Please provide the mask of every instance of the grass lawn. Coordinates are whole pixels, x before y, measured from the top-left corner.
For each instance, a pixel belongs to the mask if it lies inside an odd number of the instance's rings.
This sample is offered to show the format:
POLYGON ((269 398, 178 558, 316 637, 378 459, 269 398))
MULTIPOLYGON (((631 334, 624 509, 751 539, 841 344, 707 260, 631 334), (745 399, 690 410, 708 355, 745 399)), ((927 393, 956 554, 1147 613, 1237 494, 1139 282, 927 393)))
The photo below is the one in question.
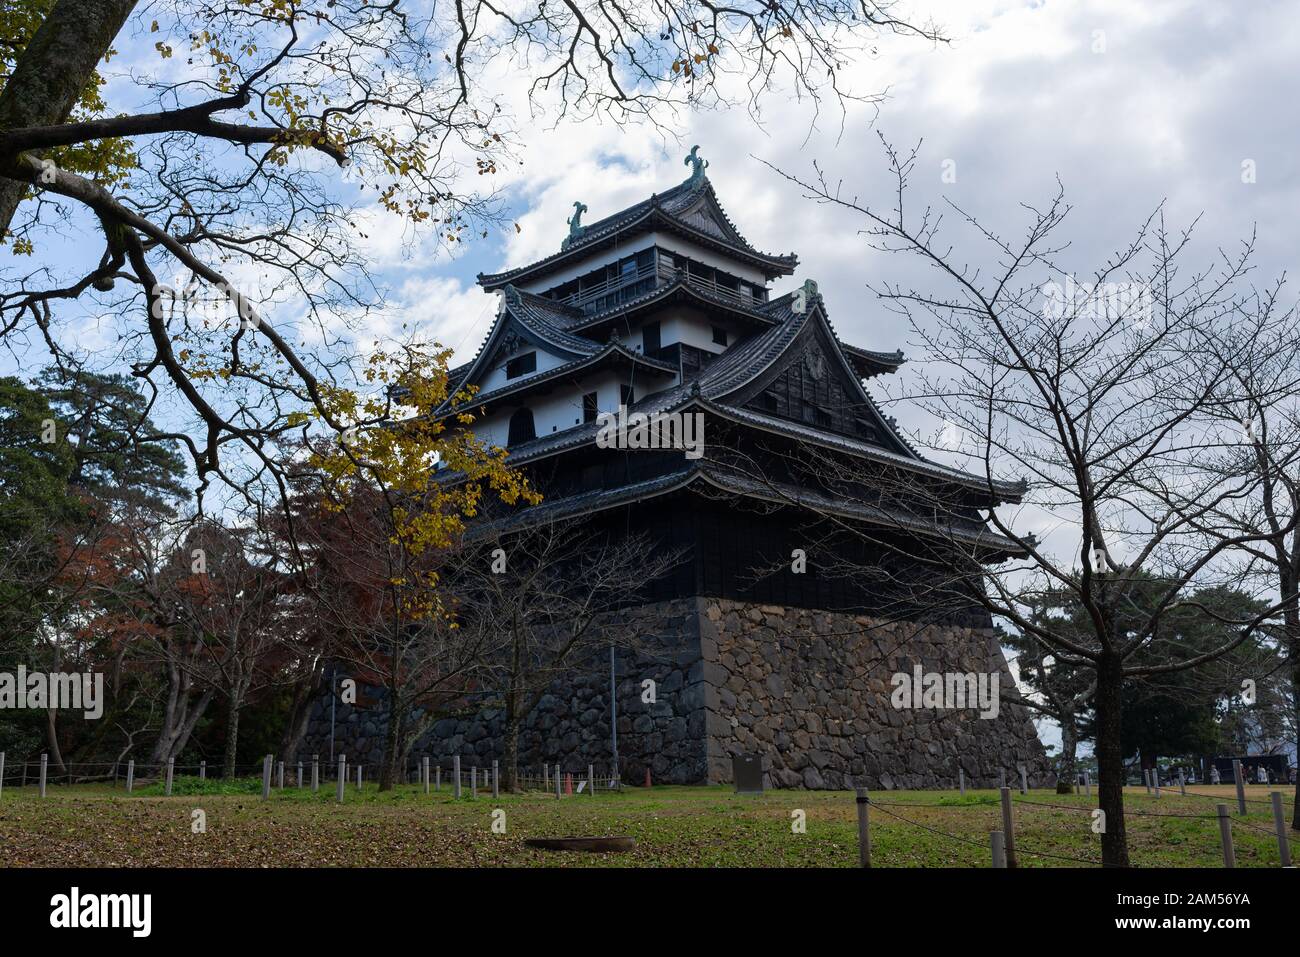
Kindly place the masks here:
MULTIPOLYGON (((0 866, 266 866, 449 866, 852 867, 857 863, 856 810, 849 792, 776 791, 760 796, 737 796, 724 787, 659 787, 563 798, 537 793, 453 801, 447 787, 428 796, 410 784, 381 795, 373 784, 348 788, 345 805, 337 805, 332 783, 315 793, 288 788, 260 801, 260 778, 227 782, 179 778, 169 799, 158 784, 139 785, 131 796, 108 785, 51 786, 42 802, 35 787, 6 787, 0 797, 0 866), (525 847, 525 838, 627 834, 638 841, 635 852, 608 855, 542 851, 525 847), (206 833, 192 833, 192 811, 205 811, 206 833), (505 811, 506 834, 492 832, 493 810, 505 811), (796 810, 806 815, 806 834, 792 832, 796 810)), ((871 825, 875 867, 989 867, 989 832, 1002 826, 996 792, 881 791, 872 793, 871 825)), ((1159 799, 1130 787, 1126 800, 1131 857, 1137 866, 1218 867, 1222 861, 1214 799, 1167 792, 1159 799)), ((1029 852, 1097 861, 1101 839, 1090 830, 1092 799, 1043 790, 1016 797, 1016 840, 1022 867, 1079 866, 1029 852)), ((1249 816, 1232 820, 1239 867, 1277 867, 1279 859, 1266 786, 1248 787, 1249 816)), ((1205 785, 1194 788, 1236 808, 1233 787, 1205 785)), ((1300 835, 1292 832, 1293 857, 1300 853, 1300 835)))

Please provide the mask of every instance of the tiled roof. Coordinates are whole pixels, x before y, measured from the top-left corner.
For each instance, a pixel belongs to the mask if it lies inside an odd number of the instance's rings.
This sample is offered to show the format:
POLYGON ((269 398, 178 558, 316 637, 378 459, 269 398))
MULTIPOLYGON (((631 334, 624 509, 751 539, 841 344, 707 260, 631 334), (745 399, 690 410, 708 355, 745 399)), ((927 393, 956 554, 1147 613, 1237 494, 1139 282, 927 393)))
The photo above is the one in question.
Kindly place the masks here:
POLYGON ((684 278, 657 287, 640 295, 597 313, 583 315, 580 319, 572 321, 568 327, 574 330, 582 330, 602 325, 613 317, 622 316, 676 297, 691 298, 703 304, 722 306, 732 312, 768 323, 775 321, 766 308, 767 303, 755 303, 747 305, 732 297, 723 295, 684 278))
MULTIPOLYGON (((621 358, 630 363, 634 363, 653 373, 672 376, 678 372, 677 367, 673 364, 643 355, 628 348, 617 340, 607 344, 592 355, 580 358, 535 375, 527 377, 490 391, 478 393, 469 401, 456 405, 456 412, 462 412, 485 403, 499 400, 512 394, 527 391, 536 385, 554 381, 600 365, 613 358, 621 358)), ((450 400, 440 408, 439 412, 450 412, 450 400)))
MULTIPOLYGON (((694 405, 730 421, 952 482, 981 492, 990 489, 987 479, 925 459, 901 434, 890 417, 878 416, 898 443, 897 450, 726 402, 726 397, 739 390, 779 359, 814 315, 826 316, 820 295, 812 294, 803 313, 792 311, 792 293, 764 305, 760 312, 777 322, 728 348, 695 376, 671 388, 644 396, 630 407, 630 411, 650 413, 678 411, 694 405)), ((509 463, 520 465, 593 442, 600 426, 593 421, 510 447, 509 463)), ((1024 492, 1023 483, 992 482, 993 494, 1002 501, 1017 501, 1024 492)), ((557 322, 562 316, 548 300, 516 292, 517 301, 536 305, 539 316, 550 306, 557 322)), ((874 399, 863 389, 871 408, 877 408, 874 399)), ((587 358, 568 365, 575 369, 591 359, 587 358)), ((641 362, 656 362, 633 353, 641 362)))
POLYGON ((661 194, 656 194, 616 213, 584 226, 579 236, 567 241, 560 251, 533 263, 491 274, 479 273, 478 281, 486 288, 494 288, 528 274, 543 272, 567 259, 580 257, 584 250, 594 248, 602 242, 638 224, 657 217, 694 238, 719 245, 763 264, 775 274, 789 274, 799 262, 794 254, 772 254, 759 251, 742 237, 721 206, 707 177, 703 177, 697 182, 691 178, 661 194), (722 219, 721 228, 712 228, 704 223, 689 222, 681 218, 701 197, 707 197, 722 219))
MULTIPOLYGON (((591 357, 601 351, 603 344, 570 331, 566 325, 572 318, 573 309, 541 297, 517 290, 512 285, 503 290, 502 311, 509 314, 541 339, 560 351, 579 357, 591 357)), ((465 385, 471 375, 488 356, 489 348, 502 325, 500 314, 489 330, 472 360, 449 370, 449 393, 453 394, 465 385)))
POLYGON ((568 326, 572 319, 574 310, 550 300, 507 286, 504 291, 504 305, 509 312, 545 340, 561 349, 580 354, 592 355, 601 349, 601 344, 586 337, 570 332, 568 326))
POLYGON ((555 499, 547 499, 538 505, 519 507, 508 515, 477 524, 471 530, 472 537, 485 537, 504 531, 573 518, 690 488, 707 493, 706 485, 728 494, 810 509, 869 523, 882 528, 925 535, 984 549, 1019 554, 1023 550, 1014 541, 990 531, 977 519, 955 514, 945 515, 946 521, 939 522, 906 511, 830 496, 788 484, 760 480, 702 462, 696 462, 660 476, 607 489, 596 489, 555 499))

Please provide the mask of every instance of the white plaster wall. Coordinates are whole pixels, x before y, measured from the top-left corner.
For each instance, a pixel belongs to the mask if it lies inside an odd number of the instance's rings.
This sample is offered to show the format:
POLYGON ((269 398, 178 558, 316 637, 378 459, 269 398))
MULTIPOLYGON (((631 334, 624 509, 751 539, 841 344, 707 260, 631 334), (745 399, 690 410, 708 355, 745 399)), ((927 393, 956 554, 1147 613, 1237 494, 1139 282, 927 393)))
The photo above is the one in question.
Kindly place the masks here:
POLYGON ((766 281, 762 272, 755 268, 727 257, 690 241, 669 233, 650 233, 649 238, 649 245, 657 245, 669 251, 676 252, 755 284, 766 286, 766 281))
POLYGON ((666 310, 658 315, 661 325, 661 340, 664 347, 676 343, 683 343, 718 355, 735 342, 738 334, 738 327, 728 321, 712 318, 695 309, 681 308, 666 310), (728 346, 724 347, 712 341, 712 328, 714 324, 728 331, 728 346))
POLYGON ((612 248, 599 251, 586 258, 579 260, 576 264, 528 283, 518 285, 519 289, 538 294, 640 251, 649 248, 655 244, 651 234, 642 233, 631 237, 624 243, 618 243, 612 248))
POLYGON ((536 374, 541 374, 573 360, 573 357, 566 357, 551 353, 529 343, 495 365, 488 368, 479 382, 481 392, 485 392, 524 381, 536 374), (537 355, 536 372, 513 379, 507 379, 505 367, 510 357, 536 351, 537 355))
MULTIPOLYGON (((586 376, 575 385, 569 385, 543 396, 531 396, 526 404, 532 409, 536 434, 540 437, 570 429, 582 423, 582 395, 595 391, 598 396, 598 412, 617 411, 621 393, 620 386, 628 382, 627 375, 606 370, 586 376)), ((470 427, 485 442, 505 446, 509 433, 509 420, 518 405, 503 401, 470 427)), ((638 376, 633 384, 637 397, 653 393, 676 384, 676 376, 651 379, 638 376)))

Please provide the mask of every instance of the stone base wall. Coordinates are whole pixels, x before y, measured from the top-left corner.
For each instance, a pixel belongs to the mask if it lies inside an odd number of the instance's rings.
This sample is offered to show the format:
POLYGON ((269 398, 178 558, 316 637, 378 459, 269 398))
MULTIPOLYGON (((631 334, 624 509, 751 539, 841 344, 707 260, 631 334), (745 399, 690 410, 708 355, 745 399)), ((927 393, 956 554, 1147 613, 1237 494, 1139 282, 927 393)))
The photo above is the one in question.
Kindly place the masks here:
MULTIPOLYGON (((695 597, 652 604, 617 615, 604 626, 652 633, 635 653, 620 649, 617 666, 618 746, 622 779, 639 785, 648 767, 657 783, 729 783, 733 755, 762 754, 768 786, 819 788, 953 788, 960 765, 970 786, 995 786, 1002 770, 1013 783, 1022 765, 1035 785, 1047 785, 1053 777, 1026 708, 1007 702, 1015 687, 991 629, 882 623, 870 617, 695 597), (925 671, 997 674, 1000 682, 1000 709, 996 718, 981 718, 975 710, 898 709, 893 706, 891 676, 898 672, 910 674, 918 663, 925 671)), ((552 686, 525 722, 520 744, 521 767, 561 764, 565 770, 584 774, 588 763, 607 773, 611 766, 609 663, 605 655, 552 686)), ((441 719, 414 747, 411 763, 426 754, 446 765, 459 753, 463 765, 484 767, 502 756, 502 715, 488 711, 470 717, 441 719)), ((334 751, 372 766, 381 762, 385 710, 382 702, 369 708, 336 706, 334 751)), ((305 753, 329 753, 329 698, 318 702, 304 746, 305 753)))
MULTIPOLYGON (((696 599, 682 599, 649 605, 616 615, 603 626, 652 636, 640 643, 636 653, 620 648, 617 654, 618 741, 620 773, 625 780, 642 783, 648 766, 656 783, 697 784, 706 778, 704 689, 699 637, 699 616, 696 599), (643 701, 645 678, 655 682, 654 702, 643 701)), ((603 774, 612 768, 612 750, 609 659, 607 650, 565 678, 553 683, 523 724, 518 755, 521 770, 559 763, 565 771, 585 775, 589 764, 603 774)), ((452 756, 459 754, 466 774, 471 766, 486 767, 503 758, 503 715, 487 709, 477 715, 440 719, 415 745, 410 755, 412 767, 425 755, 449 768, 452 756)), ((335 706, 334 754, 347 754, 349 763, 381 764, 387 713, 382 698, 370 707, 335 706)), ((305 753, 330 753, 330 703, 327 696, 316 705, 302 749, 305 753)))
POLYGON ((1034 785, 1046 785, 1055 780, 1026 708, 1007 702, 1016 687, 991 629, 882 622, 863 616, 707 599, 702 602, 701 641, 705 665, 709 782, 730 782, 733 755, 761 753, 770 786, 842 789, 861 785, 873 789, 956 788, 960 766, 970 786, 994 787, 1005 769, 1008 783, 1018 782, 1018 767, 1023 766, 1034 785), (927 672, 985 673, 1000 679, 998 716, 982 719, 977 710, 898 709, 893 706, 894 673, 913 674, 917 663, 927 672))

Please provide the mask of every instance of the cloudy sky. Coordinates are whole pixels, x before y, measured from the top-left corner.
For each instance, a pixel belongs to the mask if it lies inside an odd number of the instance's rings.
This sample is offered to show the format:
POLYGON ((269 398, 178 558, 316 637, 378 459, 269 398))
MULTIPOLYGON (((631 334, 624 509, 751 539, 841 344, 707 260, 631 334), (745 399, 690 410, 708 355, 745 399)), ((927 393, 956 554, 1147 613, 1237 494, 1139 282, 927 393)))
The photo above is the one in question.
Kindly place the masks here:
MULTIPOLYGON (((845 191, 875 204, 890 202, 888 175, 878 136, 906 148, 923 143, 913 183, 915 203, 956 203, 995 231, 1014 234, 1028 219, 1020 204, 1041 205, 1053 196, 1058 176, 1074 209, 1064 229, 1072 243, 1064 265, 1084 276, 1127 240, 1158 203, 1176 228, 1200 218, 1194 257, 1203 263, 1257 231, 1256 280, 1263 286, 1294 265, 1300 195, 1295 117, 1300 95, 1300 22, 1293 2, 1212 0, 900 0, 899 12, 912 22, 934 18, 952 42, 938 46, 910 38, 883 38, 875 56, 852 66, 851 86, 887 94, 877 107, 825 108, 818 118, 811 104, 778 93, 764 100, 760 125, 743 109, 687 115, 670 131, 587 122, 555 124, 544 114, 529 118, 517 81, 502 73, 499 96, 523 119, 522 162, 501 177, 509 226, 451 256, 434 243, 409 241, 401 226, 365 209, 368 254, 389 305, 362 330, 362 338, 400 334, 404 325, 456 349, 459 361, 473 355, 495 315, 496 300, 475 287, 474 274, 526 262, 557 250, 575 199, 587 203, 589 222, 682 181, 684 153, 697 143, 722 202, 741 231, 761 250, 799 253, 799 273, 777 286, 778 294, 810 277, 817 280, 841 338, 866 348, 916 351, 899 319, 874 300, 866 285, 892 279, 922 286, 935 280, 906 261, 870 250, 853 215, 815 204, 765 164, 807 177, 815 160, 845 191)), ((90 315, 76 338, 82 346, 113 348, 114 327, 90 315)), ((987 251, 973 235, 952 232, 956 258, 980 264, 987 251)), ((0 354, 0 373, 29 370, 44 358, 0 354)), ((889 406, 906 430, 930 428, 906 403, 889 406)), ((134 64, 118 63, 123 78, 134 64)), ((79 237, 65 237, 74 253, 79 237)))
MULTIPOLYGON (((1300 23, 1291 4, 1276 2, 995 0, 905 3, 906 8, 937 19, 953 41, 946 47, 909 39, 883 41, 876 59, 858 65, 857 88, 887 91, 880 106, 825 111, 815 127, 810 103, 766 100, 760 128, 742 109, 686 117, 675 142, 646 130, 591 124, 534 130, 506 195, 522 231, 477 244, 457 260, 435 259, 387 240, 395 302, 462 356, 472 354, 491 320, 494 303, 473 291, 474 273, 526 262, 556 250, 575 199, 589 205, 589 222, 682 180, 685 150, 698 142, 721 200, 746 237, 765 251, 798 251, 802 264, 789 286, 810 277, 818 280, 837 328, 847 340, 871 348, 907 348, 907 330, 866 295, 866 282, 897 278, 905 262, 868 249, 854 216, 817 205, 762 163, 807 176, 814 159, 849 192, 877 202, 889 200, 887 173, 878 135, 907 148, 923 140, 914 186, 917 201, 954 202, 997 229, 1014 232, 1026 219, 1021 203, 1041 204, 1053 195, 1058 175, 1074 208, 1066 227, 1073 248, 1066 261, 1085 274, 1125 239, 1162 200, 1171 225, 1186 225, 1200 215, 1198 257, 1206 261, 1258 229, 1257 273, 1262 282, 1289 268, 1297 247, 1298 165, 1293 120, 1300 82, 1293 58, 1300 47, 1300 23), (944 182, 943 169, 953 169, 956 182, 944 182)), ((953 232, 958 253, 978 262, 983 250, 973 237, 953 232)))

